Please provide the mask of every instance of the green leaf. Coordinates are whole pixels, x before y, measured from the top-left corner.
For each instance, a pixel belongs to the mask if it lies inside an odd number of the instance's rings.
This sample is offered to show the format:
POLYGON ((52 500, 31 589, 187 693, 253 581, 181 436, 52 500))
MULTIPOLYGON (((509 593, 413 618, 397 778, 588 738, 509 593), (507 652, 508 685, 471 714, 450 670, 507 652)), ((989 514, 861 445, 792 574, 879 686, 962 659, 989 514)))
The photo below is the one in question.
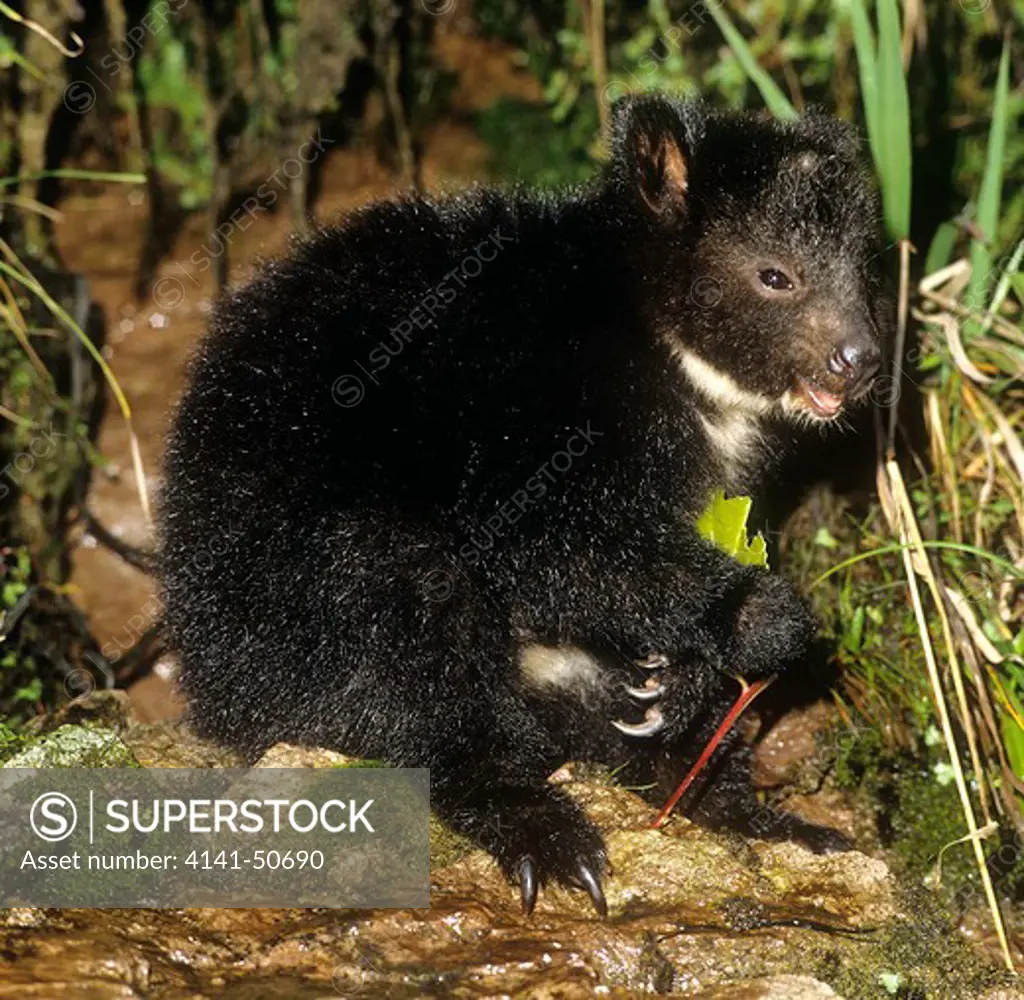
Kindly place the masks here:
POLYGON ((877 139, 884 168, 882 173, 884 214, 890 235, 898 241, 909 237, 911 206, 911 128, 907 82, 902 63, 901 40, 898 0, 879 0, 877 12, 878 22, 878 83, 876 112, 878 129, 877 139))
POLYGON ((780 120, 796 120, 799 116, 789 100, 767 72, 761 67, 753 53, 726 13, 723 4, 708 5, 708 9, 737 60, 750 80, 758 89, 765 104, 774 116, 780 120))
MULTIPOLYGON (((1001 195, 1005 165, 1006 141, 1009 125, 1009 43, 1007 39, 1003 47, 993 99, 993 109, 986 154, 986 162, 978 199, 976 221, 991 245, 995 242, 998 229, 1001 195)), ((978 240, 972 240, 970 255, 972 270, 968 301, 977 304, 986 285, 991 279, 992 257, 990 247, 978 240)), ((968 324, 968 336, 973 330, 974 324, 968 324)))
POLYGON ((939 225, 931 242, 926 258, 924 270, 924 275, 930 275, 946 266, 951 260, 958 232, 957 227, 953 222, 947 220, 939 225))
POLYGON ((871 149, 879 177, 882 175, 881 148, 879 137, 878 114, 877 53, 873 31, 864 4, 864 0, 839 0, 839 7, 845 7, 851 21, 856 49, 862 101, 864 109, 866 128, 871 149))
POLYGON ((863 645, 864 630, 866 613, 863 606, 858 606, 846 630, 842 640, 843 647, 852 653, 857 653, 862 649, 863 645))
POLYGON ((726 498, 723 491, 717 491, 707 508, 697 521, 696 526, 701 536, 716 545, 742 564, 769 568, 764 537, 758 531, 752 540, 748 539, 747 524, 752 502, 750 498, 745 496, 726 498))
POLYGON ((1014 719, 1008 715, 1003 715, 1000 720, 1000 724, 1003 740, 1012 769, 1018 777, 1024 776, 1024 732, 1014 719))
POLYGON ((42 695, 42 682, 40 678, 34 678, 25 686, 17 689, 14 694, 14 698, 19 701, 33 702, 39 700, 42 695))
POLYGON ((1024 304, 1024 273, 1018 273, 1009 277, 1013 288, 1019 300, 1024 304))
POLYGON ((890 995, 895 995, 899 992, 903 985, 903 981, 902 977, 899 973, 881 972, 878 977, 880 983, 890 995))

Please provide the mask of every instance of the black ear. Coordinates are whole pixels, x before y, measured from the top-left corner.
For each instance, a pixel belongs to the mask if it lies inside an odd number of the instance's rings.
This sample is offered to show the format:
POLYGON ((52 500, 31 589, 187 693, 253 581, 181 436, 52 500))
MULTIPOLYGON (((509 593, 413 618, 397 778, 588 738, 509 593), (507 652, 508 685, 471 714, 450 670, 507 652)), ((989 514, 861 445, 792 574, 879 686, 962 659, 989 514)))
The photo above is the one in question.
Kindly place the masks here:
POLYGON ((689 183, 689 155, 686 126, 680 105, 655 94, 624 98, 614 105, 612 111, 612 167, 621 183, 636 193, 649 208, 659 214, 678 214, 684 211, 689 183))

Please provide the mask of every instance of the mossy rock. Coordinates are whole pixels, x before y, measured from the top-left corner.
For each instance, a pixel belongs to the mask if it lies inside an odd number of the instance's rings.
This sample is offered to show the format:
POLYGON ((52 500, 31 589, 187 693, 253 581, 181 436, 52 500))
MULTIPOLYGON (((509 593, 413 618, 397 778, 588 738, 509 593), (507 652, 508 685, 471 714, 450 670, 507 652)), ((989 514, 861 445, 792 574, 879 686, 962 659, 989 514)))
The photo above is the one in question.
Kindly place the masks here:
POLYGON ((430 865, 432 871, 441 870, 461 860, 477 849, 473 843, 461 835, 451 830, 439 819, 431 813, 429 826, 430 846, 430 865))
POLYGON ((64 725, 54 731, 29 742, 21 748, 2 765, 6 768, 119 768, 140 766, 133 754, 113 731, 95 727, 64 725))

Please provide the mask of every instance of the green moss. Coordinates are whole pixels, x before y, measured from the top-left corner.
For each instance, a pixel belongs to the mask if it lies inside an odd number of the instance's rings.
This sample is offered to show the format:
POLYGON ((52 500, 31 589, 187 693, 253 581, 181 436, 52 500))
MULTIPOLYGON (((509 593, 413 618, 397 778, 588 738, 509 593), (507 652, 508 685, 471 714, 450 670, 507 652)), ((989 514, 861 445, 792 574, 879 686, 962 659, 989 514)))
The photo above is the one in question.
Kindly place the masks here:
POLYGON ((851 789, 866 787, 875 792, 882 780, 886 765, 884 745, 881 734, 875 728, 865 728, 858 731, 855 738, 840 740, 825 740, 836 747, 835 763, 833 771, 834 780, 840 788, 851 789))
MULTIPOLYGON (((915 880, 923 878, 933 866, 943 848, 964 836, 966 829, 959 798, 953 781, 942 784, 931 770, 924 767, 907 765, 901 768, 895 776, 896 803, 891 815, 893 845, 907 873, 915 880)), ((943 884, 957 885, 976 880, 978 876, 972 849, 967 842, 950 847, 942 856, 943 884)))
MULTIPOLYGON (((971 843, 962 841, 967 832, 959 797, 942 745, 926 746, 918 756, 886 750, 881 733, 867 726, 857 732, 857 738, 840 744, 832 773, 838 786, 860 793, 862 808, 874 808, 878 818, 878 835, 882 846, 892 851, 891 866, 911 882, 919 885, 936 874, 939 857, 942 851, 940 893, 946 900, 965 890, 980 890, 980 879, 971 843)), ((1024 860, 1017 849, 1002 852, 992 868, 998 890, 1013 894, 1024 881, 1024 860)), ((983 845, 989 858, 1000 851, 1000 842, 994 838, 983 845)))
POLYGON ((430 820, 430 865, 432 870, 439 870, 455 863, 465 857, 475 849, 475 845, 466 838, 449 829, 444 823, 431 813, 430 820))
POLYGON ((139 767, 137 760, 127 746, 113 732, 101 728, 86 726, 65 725, 23 746, 2 765, 6 768, 99 768, 139 767))
POLYGON ((0 763, 2 763, 17 753, 25 744, 25 738, 12 730, 9 726, 0 721, 0 763))
POLYGON ((851 963, 849 951, 844 959, 833 946, 825 946, 814 956, 815 974, 848 1000, 975 1000, 987 990, 1010 980, 980 956, 955 929, 955 922, 945 915, 933 896, 920 888, 905 891, 902 903, 907 918, 889 924, 854 953, 856 959, 851 963))

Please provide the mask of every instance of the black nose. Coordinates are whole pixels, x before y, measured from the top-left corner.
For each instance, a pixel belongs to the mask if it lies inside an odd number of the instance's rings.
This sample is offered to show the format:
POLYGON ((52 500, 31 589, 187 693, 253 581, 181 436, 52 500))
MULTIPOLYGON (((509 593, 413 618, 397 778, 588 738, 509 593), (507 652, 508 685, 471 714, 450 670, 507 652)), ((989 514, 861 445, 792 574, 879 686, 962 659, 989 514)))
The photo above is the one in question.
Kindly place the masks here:
POLYGON ((835 348, 829 358, 828 365, 831 372, 849 382, 864 383, 871 379, 879 370, 881 362, 881 353, 873 343, 861 341, 850 341, 835 348))

